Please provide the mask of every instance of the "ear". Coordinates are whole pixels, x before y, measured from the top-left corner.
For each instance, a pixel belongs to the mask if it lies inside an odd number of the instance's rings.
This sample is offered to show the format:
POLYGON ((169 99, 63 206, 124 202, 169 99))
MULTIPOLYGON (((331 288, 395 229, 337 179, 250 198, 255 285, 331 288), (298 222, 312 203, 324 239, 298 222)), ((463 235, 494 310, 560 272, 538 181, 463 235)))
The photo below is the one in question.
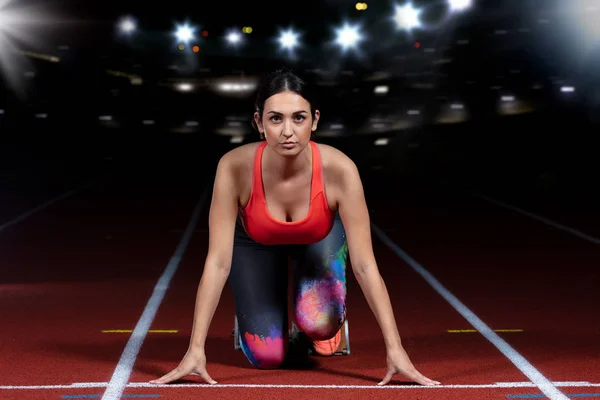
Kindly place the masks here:
POLYGON ((320 119, 320 112, 319 110, 315 110, 314 116, 312 124, 312 128, 311 129, 313 132, 316 131, 319 119, 320 119))
POLYGON ((254 119, 256 126, 258 130, 261 135, 264 135, 264 130, 259 113, 255 111, 254 115, 254 119))

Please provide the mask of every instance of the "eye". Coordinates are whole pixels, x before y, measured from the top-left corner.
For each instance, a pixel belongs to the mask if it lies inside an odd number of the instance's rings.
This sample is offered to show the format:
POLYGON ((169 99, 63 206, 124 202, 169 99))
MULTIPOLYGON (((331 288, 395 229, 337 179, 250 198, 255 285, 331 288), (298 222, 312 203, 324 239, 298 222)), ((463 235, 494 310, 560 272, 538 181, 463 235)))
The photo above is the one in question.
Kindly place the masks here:
MULTIPOLYGON (((293 120, 296 122, 302 122, 306 120, 306 116, 304 115, 302 115, 298 114, 300 115, 295 115, 293 116, 293 120)), ((269 120, 272 122, 277 123, 275 122, 280 122, 282 121, 282 117, 279 115, 274 115, 269 118, 269 120)))

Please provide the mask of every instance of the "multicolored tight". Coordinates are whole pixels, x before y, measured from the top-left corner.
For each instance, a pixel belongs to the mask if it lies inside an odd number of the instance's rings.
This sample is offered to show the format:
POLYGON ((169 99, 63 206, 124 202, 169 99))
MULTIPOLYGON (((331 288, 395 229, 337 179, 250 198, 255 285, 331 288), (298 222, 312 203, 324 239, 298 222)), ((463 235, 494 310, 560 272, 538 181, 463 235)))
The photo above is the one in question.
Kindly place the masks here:
POLYGON ((346 316, 346 268, 348 257, 348 250, 345 232, 340 217, 336 214, 334 225, 327 237, 319 242, 308 245, 261 245, 248 236, 239 218, 236 227, 232 263, 229 281, 234 294, 241 348, 251 364, 261 369, 275 369, 282 365, 286 357, 289 336, 288 319, 288 272, 293 272, 293 320, 301 331, 313 340, 325 340, 334 337, 344 323, 346 316))

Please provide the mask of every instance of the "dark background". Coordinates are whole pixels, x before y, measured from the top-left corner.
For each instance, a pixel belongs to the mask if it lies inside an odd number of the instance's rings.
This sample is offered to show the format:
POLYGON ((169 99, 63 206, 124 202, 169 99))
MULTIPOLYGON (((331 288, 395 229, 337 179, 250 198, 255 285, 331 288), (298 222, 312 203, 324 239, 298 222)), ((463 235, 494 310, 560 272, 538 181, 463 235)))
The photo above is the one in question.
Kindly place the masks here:
POLYGON ((182 167, 200 174, 210 169, 222 154, 239 143, 230 143, 233 135, 244 143, 259 139, 249 124, 253 109, 253 92, 228 94, 215 89, 217 82, 253 81, 263 73, 284 66, 295 68, 319 85, 322 119, 317 140, 333 144, 351 155, 365 176, 387 177, 367 182, 388 182, 390 195, 407 182, 488 193, 523 204, 542 204, 562 207, 595 209, 600 107, 600 34, 584 22, 600 16, 592 1, 477 1, 465 12, 451 13, 445 1, 413 1, 414 7, 422 7, 423 27, 407 32, 394 27, 392 1, 368 2, 368 10, 356 11, 354 1, 252 2, 132 2, 91 2, 70 0, 43 2, 0 2, 0 39, 2 67, 0 86, 0 164, 5 192, 38 180, 48 187, 65 187, 107 167, 181 163, 182 167), (359 22, 367 38, 359 44, 359 51, 341 52, 333 42, 336 27, 346 22, 359 22), (302 46, 291 59, 275 42, 280 30, 292 26, 302 32, 302 46), (181 51, 173 34, 176 24, 187 22, 196 27, 196 38, 181 51), (253 32, 244 36, 244 45, 236 49, 227 46, 223 38, 229 29, 240 29, 251 25, 253 32), (126 14, 137 18, 137 30, 129 36, 118 33, 117 21, 126 14), (183 93, 175 89, 181 82, 193 85, 194 91, 183 93), (375 86, 388 86, 387 95, 374 94, 375 86), (382 137, 389 140, 386 146, 374 145, 382 137), (198 53, 190 51, 192 45, 199 45, 198 53), (560 91, 565 86, 574 88, 573 92, 560 91))

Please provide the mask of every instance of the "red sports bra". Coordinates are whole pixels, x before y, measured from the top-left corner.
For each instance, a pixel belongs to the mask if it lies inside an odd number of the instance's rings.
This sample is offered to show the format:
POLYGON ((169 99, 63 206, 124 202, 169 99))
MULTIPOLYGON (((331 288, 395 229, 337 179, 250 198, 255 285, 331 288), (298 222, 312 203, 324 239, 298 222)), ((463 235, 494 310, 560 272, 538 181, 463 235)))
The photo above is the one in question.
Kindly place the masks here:
POLYGON ((257 148, 254 160, 251 193, 247 205, 240 212, 243 225, 248 235, 257 242, 265 245, 288 244, 312 244, 324 239, 330 231, 334 223, 335 213, 329 208, 325 194, 321 158, 317 145, 311 140, 310 145, 312 149, 312 176, 310 202, 309 210, 305 218, 297 221, 287 222, 275 219, 268 211, 264 192, 262 177, 262 157, 266 142, 261 143, 257 148))

